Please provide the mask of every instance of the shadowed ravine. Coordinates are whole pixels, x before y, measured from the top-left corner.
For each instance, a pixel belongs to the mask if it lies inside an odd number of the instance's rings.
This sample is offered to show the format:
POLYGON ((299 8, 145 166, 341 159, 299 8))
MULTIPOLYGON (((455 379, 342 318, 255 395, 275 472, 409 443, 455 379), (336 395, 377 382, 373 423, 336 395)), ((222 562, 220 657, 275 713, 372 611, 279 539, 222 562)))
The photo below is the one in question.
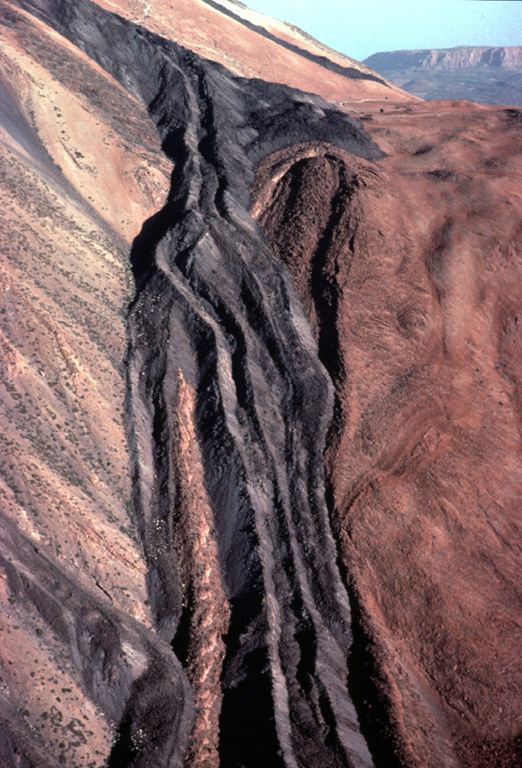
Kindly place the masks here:
POLYGON ((248 211, 255 169, 262 157, 295 144, 322 142, 371 160, 381 154, 357 123, 319 99, 280 86, 231 77, 224 69, 84 1, 20 0, 19 4, 39 16, 101 64, 148 107, 173 166, 171 189, 165 207, 144 224, 130 255, 137 290, 128 316, 127 407, 136 511, 148 569, 149 596, 158 633, 172 648, 184 670, 150 651, 147 670, 131 684, 110 766, 154 767, 186 765, 309 768, 373 765, 348 692, 348 658, 352 639, 348 596, 339 574, 325 499, 323 451, 333 408, 333 388, 286 268, 270 249, 248 211), (181 692, 187 678, 195 700, 167 689, 156 699, 161 665, 176 667, 181 692), (187 728, 192 734, 186 751, 187 728))

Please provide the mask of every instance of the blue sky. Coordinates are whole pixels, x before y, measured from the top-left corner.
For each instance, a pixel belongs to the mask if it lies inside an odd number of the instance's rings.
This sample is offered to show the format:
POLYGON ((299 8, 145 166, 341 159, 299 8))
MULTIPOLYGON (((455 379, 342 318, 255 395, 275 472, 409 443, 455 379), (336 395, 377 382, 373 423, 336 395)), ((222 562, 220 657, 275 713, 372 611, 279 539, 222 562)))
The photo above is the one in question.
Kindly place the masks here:
POLYGON ((416 48, 437 48, 461 45, 522 45, 522 0, 282 0, 244 0, 251 8, 295 24, 326 44, 358 60, 362 60, 371 54, 381 51, 416 48))

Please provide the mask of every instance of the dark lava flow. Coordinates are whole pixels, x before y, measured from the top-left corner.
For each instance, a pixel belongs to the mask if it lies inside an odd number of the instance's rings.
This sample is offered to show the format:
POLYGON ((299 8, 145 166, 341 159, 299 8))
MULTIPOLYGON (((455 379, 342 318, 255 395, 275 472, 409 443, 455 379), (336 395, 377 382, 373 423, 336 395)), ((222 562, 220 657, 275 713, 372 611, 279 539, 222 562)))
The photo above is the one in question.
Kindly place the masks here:
POLYGON ((219 724, 220 766, 315 768, 373 765, 347 687, 347 661, 352 640, 349 601, 338 570, 325 499, 323 449, 333 406, 333 386, 321 362, 308 322, 284 266, 270 250, 248 211, 256 164, 273 151, 304 142, 325 142, 369 160, 382 155, 358 123, 317 97, 303 94, 284 86, 233 77, 223 68, 83 0, 19 0, 19 5, 35 14, 85 51, 147 105, 174 166, 170 193, 164 208, 144 225, 131 254, 137 292, 129 313, 128 410, 135 502, 148 568, 149 593, 160 641, 149 644, 147 670, 129 685, 110 766, 182 766, 194 712, 185 670, 194 607, 173 537, 180 534, 180 475, 175 414, 182 380, 195 396, 195 428, 203 468, 204 484, 211 506, 223 589, 230 610, 221 678, 222 700, 219 724))
POLYGON ((220 4, 214 0, 202 0, 208 5, 231 18, 235 21, 252 30, 264 37, 274 42, 278 45, 335 73, 350 79, 358 79, 371 80, 385 85, 385 81, 374 74, 352 67, 340 65, 336 62, 329 59, 325 56, 321 56, 313 53, 305 48, 300 47, 274 34, 264 27, 253 23, 239 15, 235 13, 230 9, 220 4))

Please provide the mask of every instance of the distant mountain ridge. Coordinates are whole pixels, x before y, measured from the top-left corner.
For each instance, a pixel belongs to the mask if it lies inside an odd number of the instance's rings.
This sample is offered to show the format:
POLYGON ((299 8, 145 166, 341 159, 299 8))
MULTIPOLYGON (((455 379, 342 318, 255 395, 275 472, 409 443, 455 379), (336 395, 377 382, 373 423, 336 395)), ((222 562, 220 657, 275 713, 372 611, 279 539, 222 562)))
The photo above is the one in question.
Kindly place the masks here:
POLYGON ((459 46, 453 48, 441 49, 405 50, 376 53, 367 58, 364 63, 378 71, 385 69, 399 69, 412 68, 453 70, 480 67, 515 69, 522 69, 522 46, 502 47, 489 47, 459 46))
POLYGON ((428 100, 458 98, 484 103, 522 106, 522 46, 501 47, 460 46, 454 48, 440 49, 405 50, 375 53, 366 59, 364 63, 410 93, 428 100))

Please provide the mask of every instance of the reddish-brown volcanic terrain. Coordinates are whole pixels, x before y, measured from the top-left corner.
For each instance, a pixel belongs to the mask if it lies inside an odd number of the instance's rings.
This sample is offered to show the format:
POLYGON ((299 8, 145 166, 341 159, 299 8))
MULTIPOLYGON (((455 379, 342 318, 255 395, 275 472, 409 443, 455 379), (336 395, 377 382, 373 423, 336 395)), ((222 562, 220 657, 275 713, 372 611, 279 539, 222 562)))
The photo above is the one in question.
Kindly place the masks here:
POLYGON ((335 532, 352 592, 362 642, 353 665, 366 701, 362 716, 370 730, 376 725, 372 718, 381 706, 391 715, 398 765, 518 765, 520 754, 520 697, 522 674, 516 653, 521 644, 520 521, 520 381, 522 370, 519 329, 521 271, 520 254, 521 175, 520 116, 512 110, 487 110, 462 101, 373 112, 370 133, 391 156, 372 165, 324 146, 283 152, 266 160, 259 173, 259 203, 254 210, 270 243, 292 271, 318 338, 321 358, 334 378, 338 400, 326 454, 335 532), (371 679, 375 690, 366 689, 359 663, 371 679))
POLYGON ((1 411, 0 767, 5 768, 371 768, 518 768, 522 762, 521 391, 522 112, 458 101, 422 103, 292 28, 229 2, 126 1, 4 0, 0 2, 0 144, 3 246, 0 267, 1 411))

